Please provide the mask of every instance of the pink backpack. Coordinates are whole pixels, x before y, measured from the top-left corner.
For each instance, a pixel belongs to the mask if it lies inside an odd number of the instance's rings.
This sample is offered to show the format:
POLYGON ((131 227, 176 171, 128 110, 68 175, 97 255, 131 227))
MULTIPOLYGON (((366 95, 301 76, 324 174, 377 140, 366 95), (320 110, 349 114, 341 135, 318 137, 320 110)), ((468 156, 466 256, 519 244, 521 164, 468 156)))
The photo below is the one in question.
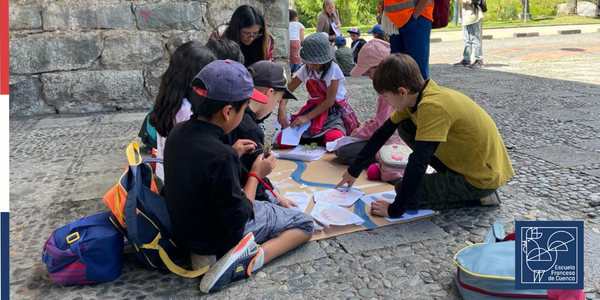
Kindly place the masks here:
MULTIPOLYGON (((378 163, 382 181, 397 181, 402 179, 404 172, 405 168, 405 164, 401 167, 398 165, 394 165, 387 162, 388 161, 381 156, 389 155, 385 150, 382 152, 383 149, 376 154, 376 160, 378 163)), ((408 147, 404 141, 397 135, 393 135, 385 144, 387 145, 383 147, 397 145, 399 146, 408 147)), ((404 159, 408 162, 408 156, 404 159)))

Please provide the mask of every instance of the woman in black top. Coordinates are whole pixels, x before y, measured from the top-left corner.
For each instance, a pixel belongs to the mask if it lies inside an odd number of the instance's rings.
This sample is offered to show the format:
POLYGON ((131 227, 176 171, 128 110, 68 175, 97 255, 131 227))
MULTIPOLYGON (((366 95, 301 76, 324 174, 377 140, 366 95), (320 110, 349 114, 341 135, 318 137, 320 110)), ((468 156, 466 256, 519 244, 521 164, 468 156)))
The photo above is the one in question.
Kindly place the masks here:
POLYGON ((209 40, 217 38, 225 38, 236 42, 240 47, 245 59, 244 65, 247 67, 260 60, 273 60, 274 39, 268 32, 266 22, 259 10, 252 6, 246 5, 242 5, 236 9, 231 18, 230 22, 219 26, 214 33, 210 36, 209 40))

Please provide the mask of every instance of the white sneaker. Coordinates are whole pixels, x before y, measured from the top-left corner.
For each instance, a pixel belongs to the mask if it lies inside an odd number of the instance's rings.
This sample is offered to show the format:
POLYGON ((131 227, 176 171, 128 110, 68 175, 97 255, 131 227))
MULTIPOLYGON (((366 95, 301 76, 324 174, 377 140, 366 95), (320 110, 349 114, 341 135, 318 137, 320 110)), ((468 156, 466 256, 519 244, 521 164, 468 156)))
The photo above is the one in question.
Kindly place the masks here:
POLYGON ((497 190, 494 190, 494 192, 487 196, 480 199, 481 205, 486 206, 493 206, 501 204, 497 190))

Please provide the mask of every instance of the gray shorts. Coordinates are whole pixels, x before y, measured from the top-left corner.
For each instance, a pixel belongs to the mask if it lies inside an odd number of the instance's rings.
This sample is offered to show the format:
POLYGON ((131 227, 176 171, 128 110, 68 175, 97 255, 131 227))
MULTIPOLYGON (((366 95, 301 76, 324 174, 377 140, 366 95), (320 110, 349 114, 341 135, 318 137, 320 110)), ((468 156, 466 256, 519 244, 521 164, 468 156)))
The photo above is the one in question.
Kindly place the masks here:
POLYGON ((263 243, 271 239, 279 236, 284 230, 296 228, 299 229, 308 235, 313 234, 313 220, 311 216, 299 211, 282 207, 267 201, 254 201, 254 219, 249 220, 246 224, 244 234, 245 235, 252 231, 254 235, 256 243, 263 243))

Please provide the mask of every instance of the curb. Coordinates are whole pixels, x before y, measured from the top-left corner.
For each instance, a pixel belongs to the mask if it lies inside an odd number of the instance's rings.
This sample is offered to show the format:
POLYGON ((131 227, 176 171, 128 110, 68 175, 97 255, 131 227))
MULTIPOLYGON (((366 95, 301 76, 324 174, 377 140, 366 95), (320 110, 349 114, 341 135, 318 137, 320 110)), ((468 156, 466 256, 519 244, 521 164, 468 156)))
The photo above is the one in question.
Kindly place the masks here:
POLYGON ((566 35, 581 34, 581 29, 573 29, 571 30, 559 30, 557 31, 559 35, 566 35))
POLYGON ((517 38, 528 37, 539 37, 539 32, 529 32, 527 33, 513 33, 513 37, 517 38))

